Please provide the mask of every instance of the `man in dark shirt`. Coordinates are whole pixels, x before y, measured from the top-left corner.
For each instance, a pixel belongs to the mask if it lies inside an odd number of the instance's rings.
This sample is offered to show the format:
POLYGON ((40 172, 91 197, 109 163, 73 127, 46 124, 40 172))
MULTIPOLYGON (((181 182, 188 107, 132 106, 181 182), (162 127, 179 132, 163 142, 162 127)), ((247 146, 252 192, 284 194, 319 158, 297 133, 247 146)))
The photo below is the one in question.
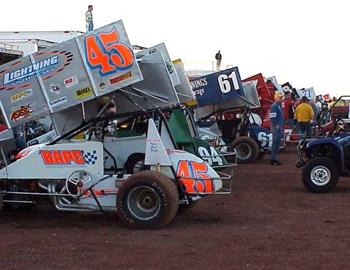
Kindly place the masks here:
POLYGON ((220 52, 220 50, 216 53, 215 57, 216 61, 216 70, 219 71, 220 69, 221 62, 222 58, 222 56, 220 52))

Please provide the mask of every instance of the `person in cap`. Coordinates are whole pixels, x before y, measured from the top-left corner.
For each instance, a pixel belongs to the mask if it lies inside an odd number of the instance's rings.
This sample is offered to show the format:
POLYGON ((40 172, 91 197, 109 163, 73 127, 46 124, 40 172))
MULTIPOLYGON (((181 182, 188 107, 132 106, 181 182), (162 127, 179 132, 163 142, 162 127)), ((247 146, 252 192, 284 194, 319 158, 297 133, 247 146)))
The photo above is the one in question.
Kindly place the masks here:
POLYGON ((271 165, 282 165, 277 159, 277 154, 280 148, 281 141, 284 122, 284 115, 282 107, 283 98, 284 96, 282 92, 280 92, 276 91, 274 97, 275 101, 272 105, 270 110, 269 117, 271 120, 272 142, 271 154, 270 161, 271 165))
POLYGON ((297 120, 299 131, 300 129, 300 134, 305 135, 308 137, 311 135, 311 121, 313 120, 314 116, 314 111, 312 107, 308 102, 308 98, 304 95, 301 99, 301 103, 296 107, 295 114, 295 119, 297 120))

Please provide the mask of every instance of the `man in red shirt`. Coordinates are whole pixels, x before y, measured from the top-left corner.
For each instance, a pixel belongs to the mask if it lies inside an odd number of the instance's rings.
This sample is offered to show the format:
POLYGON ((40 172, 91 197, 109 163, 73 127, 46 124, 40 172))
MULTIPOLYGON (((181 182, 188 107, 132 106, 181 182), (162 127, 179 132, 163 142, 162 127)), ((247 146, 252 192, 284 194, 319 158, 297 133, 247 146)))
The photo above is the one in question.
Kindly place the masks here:
POLYGON ((283 106, 284 114, 286 121, 285 121, 287 125, 291 128, 294 128, 294 119, 293 104, 294 102, 291 97, 291 92, 287 91, 289 92, 285 92, 285 97, 283 101, 283 106))

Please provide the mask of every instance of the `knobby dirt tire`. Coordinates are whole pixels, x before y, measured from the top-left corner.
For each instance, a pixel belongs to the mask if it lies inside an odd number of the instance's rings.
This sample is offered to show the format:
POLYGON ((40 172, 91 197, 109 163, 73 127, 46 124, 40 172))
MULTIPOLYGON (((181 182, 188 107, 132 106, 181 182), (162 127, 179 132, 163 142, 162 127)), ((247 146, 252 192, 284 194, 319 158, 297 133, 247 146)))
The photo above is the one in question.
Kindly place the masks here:
POLYGON ((339 179, 339 170, 335 162, 329 158, 323 157, 317 157, 311 159, 304 165, 302 173, 302 177, 303 183, 308 190, 315 193, 324 193, 332 191, 335 187, 339 179))
POLYGON ((141 171, 131 176, 122 184, 117 193, 117 213, 124 224, 131 228, 142 229, 158 229, 163 227, 170 223, 174 218, 178 210, 179 202, 179 196, 177 188, 173 181, 166 176, 160 173, 152 171, 141 171))

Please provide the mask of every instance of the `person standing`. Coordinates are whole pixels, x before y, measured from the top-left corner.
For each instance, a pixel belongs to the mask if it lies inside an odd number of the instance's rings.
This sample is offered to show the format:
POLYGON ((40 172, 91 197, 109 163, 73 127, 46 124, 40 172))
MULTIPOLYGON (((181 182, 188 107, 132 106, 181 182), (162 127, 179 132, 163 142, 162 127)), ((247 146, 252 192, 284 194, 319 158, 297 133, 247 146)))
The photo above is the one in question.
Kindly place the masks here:
POLYGON ((301 103, 296 107, 295 114, 295 119, 297 120, 299 128, 301 134, 305 134, 308 138, 311 134, 311 121, 313 120, 314 116, 314 112, 312 106, 307 103, 309 99, 305 96, 303 96, 301 100, 301 103))
POLYGON ((271 112, 270 110, 269 116, 271 120, 272 142, 271 154, 270 161, 271 165, 282 165, 277 159, 277 154, 279 150, 281 142, 283 128, 284 122, 284 115, 282 107, 283 95, 284 97, 283 93, 279 92, 275 92, 274 98, 275 100, 271 107, 271 112))
POLYGON ((317 106, 319 113, 321 112, 322 108, 322 96, 320 95, 316 97, 315 101, 315 105, 317 106))
POLYGON ((93 31, 94 26, 93 23, 93 14, 92 16, 93 6, 91 5, 89 5, 85 15, 86 23, 86 32, 90 32, 93 31))
POLYGON ((215 54, 216 64, 216 70, 219 71, 220 69, 221 62, 222 58, 222 56, 220 52, 220 50, 215 54))
POLYGON ((283 105, 285 105, 281 107, 285 110, 284 111, 285 122, 289 127, 289 128, 293 129, 295 125, 294 122, 293 102, 293 101, 291 97, 291 92, 289 91, 286 92, 285 93, 285 97, 283 101, 283 105))

